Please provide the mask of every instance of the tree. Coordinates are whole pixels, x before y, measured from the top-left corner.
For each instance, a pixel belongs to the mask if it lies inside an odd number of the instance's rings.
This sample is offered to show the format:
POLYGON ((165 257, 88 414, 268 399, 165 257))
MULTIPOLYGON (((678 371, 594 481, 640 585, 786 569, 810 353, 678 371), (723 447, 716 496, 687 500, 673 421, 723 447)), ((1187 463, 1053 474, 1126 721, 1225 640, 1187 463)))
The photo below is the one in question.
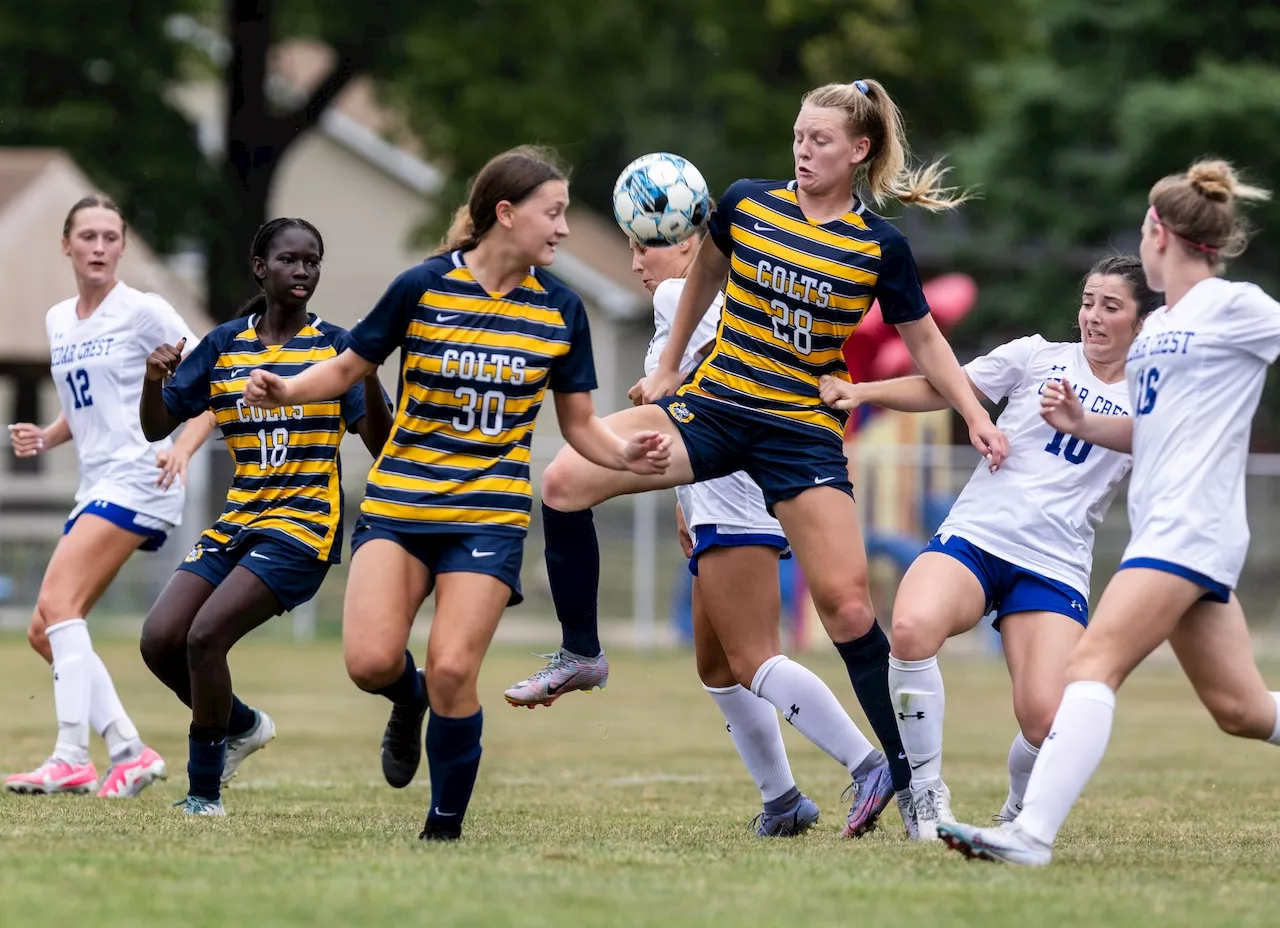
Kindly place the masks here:
MULTIPOLYGON (((1023 57, 988 69, 982 78, 987 104, 983 127, 960 151, 964 180, 980 182, 987 196, 970 211, 979 231, 968 253, 984 282, 982 307, 967 322, 968 331, 1066 334, 1074 319, 1075 288, 1090 256, 1112 248, 1135 250, 1149 186, 1164 174, 1182 171, 1195 158, 1208 154, 1227 157, 1265 185, 1280 175, 1280 11, 1267 0, 1241 0, 1232 4, 1206 4, 1183 0, 1034 0, 1032 30, 1041 40, 1023 57)), ((1255 240, 1245 257, 1231 266, 1230 273, 1274 288, 1279 282, 1280 239, 1274 233, 1255 240)), ((1253 214, 1262 227, 1280 231, 1280 205, 1274 202, 1253 214)))

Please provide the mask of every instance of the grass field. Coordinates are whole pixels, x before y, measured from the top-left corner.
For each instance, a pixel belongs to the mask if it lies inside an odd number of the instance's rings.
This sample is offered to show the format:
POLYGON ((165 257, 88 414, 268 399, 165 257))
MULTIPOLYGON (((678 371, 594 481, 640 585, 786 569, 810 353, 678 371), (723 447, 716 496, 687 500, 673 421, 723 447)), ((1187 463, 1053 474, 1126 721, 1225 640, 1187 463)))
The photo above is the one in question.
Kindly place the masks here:
MULTIPOLYGON (((537 665, 536 659, 510 650, 491 654, 481 685, 487 713, 480 781, 462 843, 424 846, 416 840, 428 798, 425 765, 413 787, 397 792, 382 784, 377 753, 387 705, 354 689, 345 678, 337 645, 294 646, 250 641, 232 655, 238 691, 277 719, 278 740, 248 762, 225 796, 229 818, 185 820, 169 805, 185 794, 185 712, 146 672, 132 644, 99 646, 144 737, 169 759, 172 778, 129 803, 89 797, 0 797, 0 925, 306 925, 710 925, 1207 925, 1275 925, 1280 917, 1280 752, 1219 735, 1173 666, 1145 669, 1123 692, 1111 751, 1063 834, 1054 867, 1034 872, 967 862, 938 846, 907 845, 891 809, 880 831, 859 842, 841 841, 843 771, 787 729, 796 780, 824 809, 819 829, 795 840, 757 840, 747 830, 759 803, 712 705, 694 679, 689 655, 614 655, 611 685, 603 694, 571 695, 549 710, 519 711, 502 703, 501 688, 537 665)), ((1014 730, 1003 668, 977 659, 947 662, 948 705, 946 772, 961 819, 986 820, 1003 800, 1005 752, 1014 730)), ((0 768, 23 769, 43 759, 52 741, 53 713, 48 671, 17 638, 0 639, 0 768)), ((824 655, 810 662, 850 704, 851 690, 838 664, 824 655)), ((104 747, 96 742, 94 760, 105 769, 104 747)))

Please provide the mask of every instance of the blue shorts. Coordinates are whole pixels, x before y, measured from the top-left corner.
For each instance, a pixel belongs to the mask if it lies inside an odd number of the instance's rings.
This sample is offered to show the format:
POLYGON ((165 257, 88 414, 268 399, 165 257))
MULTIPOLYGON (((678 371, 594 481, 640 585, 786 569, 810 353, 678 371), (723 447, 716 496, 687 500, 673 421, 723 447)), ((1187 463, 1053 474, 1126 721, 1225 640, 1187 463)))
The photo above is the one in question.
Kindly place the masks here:
POLYGON ((1006 615, 1022 612, 1041 611, 1061 614, 1087 626, 1089 615, 1088 597, 1064 583, 1046 577, 988 553, 960 536, 949 534, 945 537, 935 534, 924 550, 949 555, 964 564, 979 581, 985 594, 987 611, 995 610, 997 617, 992 625, 998 632, 1000 620, 1006 615))
POLYGON ((142 536, 144 540, 139 546, 140 551, 157 551, 167 540, 167 530, 157 526, 169 524, 162 520, 141 514, 117 504, 95 499, 86 503, 71 515, 64 525, 64 535, 70 532, 73 526, 81 515, 88 514, 102 518, 132 533, 142 536))
POLYGON ((1133 558, 1122 561, 1116 570, 1123 570, 1129 568, 1145 568, 1167 572, 1191 581, 1208 590, 1199 600, 1225 604, 1230 602, 1231 588, 1200 573, 1172 562, 1153 558, 1133 558))
POLYGON ((476 573, 496 577, 512 590, 507 606, 515 606, 523 601, 520 578, 525 536, 482 532, 471 533, 451 532, 406 532, 368 521, 361 515, 352 533, 351 548, 353 554, 360 546, 374 539, 385 539, 394 543, 422 562, 431 574, 429 591, 434 588, 436 576, 443 573, 458 572, 476 573))
POLYGON ((688 565, 690 573, 694 576, 698 577, 698 561, 701 554, 713 548, 720 547, 747 546, 762 546, 774 548, 780 551, 780 558, 788 558, 792 556, 789 544, 785 536, 767 532, 737 532, 725 529, 718 525, 709 524, 696 526, 693 530, 694 546, 688 565))
POLYGON ((193 573, 217 587, 236 566, 243 567, 261 580, 277 598, 280 608, 277 614, 289 611, 314 598, 331 566, 302 548, 274 538, 250 535, 229 548, 221 548, 204 539, 197 543, 177 569, 193 573))
POLYGON ((774 506, 816 486, 830 486, 854 496, 841 436, 823 429, 786 423, 777 418, 697 395, 668 396, 656 402, 676 424, 682 436, 697 483, 744 470, 760 488, 768 511, 772 515, 774 506))

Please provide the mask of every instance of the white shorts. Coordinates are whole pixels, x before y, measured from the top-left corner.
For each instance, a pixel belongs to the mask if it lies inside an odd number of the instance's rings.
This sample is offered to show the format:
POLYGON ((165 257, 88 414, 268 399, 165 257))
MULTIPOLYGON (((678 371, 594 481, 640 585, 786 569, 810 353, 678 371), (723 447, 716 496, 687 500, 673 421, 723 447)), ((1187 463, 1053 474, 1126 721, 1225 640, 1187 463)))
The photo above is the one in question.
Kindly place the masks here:
POLYGON ((758 534, 783 535, 781 525, 767 512, 761 489, 743 472, 737 472, 724 477, 676 488, 677 497, 684 514, 686 524, 691 530, 701 525, 714 525, 726 529, 758 534))

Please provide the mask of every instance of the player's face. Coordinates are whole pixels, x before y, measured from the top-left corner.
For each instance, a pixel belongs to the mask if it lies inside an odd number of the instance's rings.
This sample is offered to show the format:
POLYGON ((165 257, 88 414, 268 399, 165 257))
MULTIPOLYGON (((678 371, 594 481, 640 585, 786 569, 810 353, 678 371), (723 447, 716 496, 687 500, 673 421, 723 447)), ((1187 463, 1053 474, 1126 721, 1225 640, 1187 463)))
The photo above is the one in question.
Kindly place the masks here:
POLYGON ((842 109, 818 107, 807 104, 802 107, 793 127, 793 153, 797 184, 802 191, 812 196, 818 196, 837 191, 851 191, 854 172, 857 165, 865 159, 869 148, 869 140, 864 136, 851 138, 848 132, 846 115, 842 109))
POLYGON ((1138 306, 1128 283, 1122 276, 1093 274, 1085 282, 1079 314, 1079 323, 1085 355, 1091 360, 1104 363, 1125 358, 1136 334, 1138 313, 1138 306))
POLYGON ((634 242, 630 243, 632 258, 632 270, 641 276, 642 283, 651 293, 665 280, 682 276, 687 269, 691 259, 693 243, 692 239, 678 245, 661 247, 655 246, 641 246, 634 242))
MULTIPOLYGON (((514 244, 530 265, 547 266, 553 262, 557 245, 570 234, 565 215, 569 200, 567 182, 552 179, 544 183, 532 194, 517 205, 505 204, 509 210, 510 221, 509 226, 514 244)), ((500 211, 504 204, 499 204, 500 211)))
POLYGON ((70 232, 62 241, 63 252, 71 258, 73 269, 78 279, 90 284, 105 284, 114 281, 118 262, 126 244, 122 217, 113 210, 100 207, 86 207, 75 214, 70 232))
POLYGON ((318 286, 321 273, 321 257, 319 243, 311 232, 301 228, 286 228, 275 236, 269 246, 266 260, 254 259, 254 273, 262 279, 264 292, 270 302, 287 309, 305 306, 318 286))

